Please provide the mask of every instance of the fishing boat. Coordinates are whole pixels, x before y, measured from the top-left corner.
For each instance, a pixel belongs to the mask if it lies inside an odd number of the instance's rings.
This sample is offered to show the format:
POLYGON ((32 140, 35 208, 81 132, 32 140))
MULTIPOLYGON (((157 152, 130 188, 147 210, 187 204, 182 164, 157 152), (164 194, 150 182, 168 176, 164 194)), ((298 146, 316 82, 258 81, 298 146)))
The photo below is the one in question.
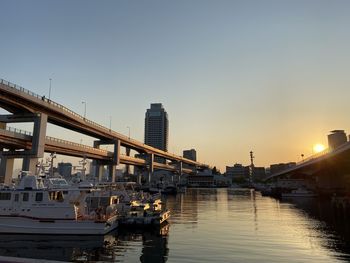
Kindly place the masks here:
POLYGON ((105 209, 93 210, 89 209, 86 202, 88 191, 77 188, 75 189, 66 187, 62 188, 57 187, 53 188, 49 188, 45 187, 41 178, 34 175, 26 174, 22 174, 17 186, 13 187, 3 187, 0 191, 0 233, 23 234, 43 234, 76 235, 103 235, 117 228, 118 224, 118 217, 117 212, 111 198, 111 202, 105 209))
POLYGON ((153 202, 147 203, 149 202, 132 201, 129 207, 121 218, 120 223, 125 226, 160 226, 166 222, 170 217, 170 211, 164 208, 161 200, 158 199, 153 202))

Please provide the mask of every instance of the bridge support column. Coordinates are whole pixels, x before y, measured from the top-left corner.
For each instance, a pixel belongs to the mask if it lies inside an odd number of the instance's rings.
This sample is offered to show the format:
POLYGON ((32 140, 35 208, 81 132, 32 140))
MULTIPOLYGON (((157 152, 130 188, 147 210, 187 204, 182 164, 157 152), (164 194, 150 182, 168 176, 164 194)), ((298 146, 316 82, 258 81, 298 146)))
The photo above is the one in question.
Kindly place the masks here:
POLYGON ((104 169, 104 165, 100 162, 98 161, 94 161, 95 171, 95 176, 98 180, 100 182, 102 181, 104 169))
POLYGON ((116 180, 115 181, 116 170, 116 166, 112 164, 110 165, 108 165, 109 175, 109 179, 111 182, 115 182, 116 180))
POLYGON ((178 164, 178 175, 177 182, 180 183, 181 181, 181 179, 183 171, 183 163, 180 161, 178 164))
POLYGON ((153 176, 154 168, 154 154, 149 154, 148 167, 148 181, 149 185, 151 184, 151 180, 153 176))
MULTIPOLYGON (((129 175, 130 173, 130 165, 128 164, 127 163, 125 167, 126 169, 126 174, 129 175)), ((129 156, 130 156, 130 148, 126 148, 126 155, 129 156)))
POLYGON ((6 185, 10 185, 12 180, 13 169, 14 165, 14 159, 12 158, 8 158, 4 156, 1 156, 0 167, 0 182, 6 184, 6 185))
POLYGON ((42 158, 44 154, 45 142, 46 135, 47 121, 47 115, 42 113, 39 115, 34 120, 34 125, 32 141, 32 147, 31 151, 34 156, 38 158, 42 158))
POLYGON ((37 166, 39 159, 40 158, 33 158, 32 156, 28 156, 23 158, 22 170, 24 171, 28 171, 33 175, 35 175, 37 171, 37 166))

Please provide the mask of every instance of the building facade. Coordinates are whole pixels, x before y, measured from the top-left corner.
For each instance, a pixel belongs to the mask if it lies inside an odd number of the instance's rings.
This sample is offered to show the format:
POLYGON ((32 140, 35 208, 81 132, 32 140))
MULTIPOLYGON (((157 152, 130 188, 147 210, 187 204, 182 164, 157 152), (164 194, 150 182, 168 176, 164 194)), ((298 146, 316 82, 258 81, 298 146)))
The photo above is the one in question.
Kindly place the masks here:
POLYGON ((161 103, 152 103, 150 109, 147 109, 145 116, 145 125, 144 142, 148 145, 164 151, 168 151, 168 146, 169 126, 168 115, 161 103))
POLYGON ((194 160, 192 161, 197 161, 197 156, 196 151, 195 149, 191 149, 189 150, 184 150, 183 153, 183 157, 187 159, 194 160))

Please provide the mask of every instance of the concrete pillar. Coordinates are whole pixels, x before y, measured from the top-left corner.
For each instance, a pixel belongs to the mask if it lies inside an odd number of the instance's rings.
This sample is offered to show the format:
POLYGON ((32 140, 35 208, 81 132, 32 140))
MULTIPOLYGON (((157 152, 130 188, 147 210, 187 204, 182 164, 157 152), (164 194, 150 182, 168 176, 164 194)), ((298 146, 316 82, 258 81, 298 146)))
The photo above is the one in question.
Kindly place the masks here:
POLYGON ((109 174, 109 178, 111 182, 115 182, 116 168, 116 166, 114 165, 110 165, 108 166, 109 174))
POLYGON ((39 161, 39 159, 38 158, 34 158, 30 156, 28 156, 23 158, 22 170, 24 171, 28 171, 33 175, 35 175, 37 171, 37 165, 39 161))
POLYGON ((6 185, 10 185, 12 180, 13 169, 14 165, 14 159, 12 158, 8 158, 4 156, 1 157, 0 166, 0 182, 6 184, 6 185))
MULTIPOLYGON (((126 164, 126 174, 129 175, 130 173, 130 165, 128 164, 126 164)), ((130 156, 130 148, 126 148, 126 155, 129 156, 130 156)))
POLYGON ((154 154, 149 154, 148 167, 149 165, 148 172, 148 182, 150 185, 152 177, 153 176, 154 168, 154 154))
POLYGON ((32 141, 32 149, 31 151, 34 156, 38 158, 42 158, 44 155, 45 141, 46 135, 47 119, 47 115, 42 113, 38 116, 38 117, 34 119, 34 125, 32 141))
POLYGON ((103 181, 102 180, 104 169, 104 165, 99 162, 96 162, 95 171, 95 175, 98 179, 99 182, 103 181))
POLYGON ((183 171, 183 163, 180 161, 178 164, 178 175, 177 182, 180 183, 181 181, 181 179, 183 171))

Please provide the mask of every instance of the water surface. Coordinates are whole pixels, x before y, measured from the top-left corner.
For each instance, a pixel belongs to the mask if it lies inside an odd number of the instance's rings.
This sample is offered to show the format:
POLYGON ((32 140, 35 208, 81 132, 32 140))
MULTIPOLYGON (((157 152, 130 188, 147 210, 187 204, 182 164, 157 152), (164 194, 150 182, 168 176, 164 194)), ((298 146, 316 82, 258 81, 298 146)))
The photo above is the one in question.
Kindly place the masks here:
POLYGON ((112 262, 220 262, 328 262, 348 262, 350 258, 350 228, 345 216, 334 211, 328 202, 312 199, 298 199, 281 201, 267 197, 262 197, 259 193, 244 189, 187 189, 186 193, 175 196, 168 196, 166 200, 167 206, 172 212, 172 217, 169 224, 160 229, 144 231, 135 230, 131 231, 120 230, 103 238, 93 237, 58 237, 36 236, 0 235, 0 255, 7 256, 26 257, 79 262, 89 261, 112 262))

